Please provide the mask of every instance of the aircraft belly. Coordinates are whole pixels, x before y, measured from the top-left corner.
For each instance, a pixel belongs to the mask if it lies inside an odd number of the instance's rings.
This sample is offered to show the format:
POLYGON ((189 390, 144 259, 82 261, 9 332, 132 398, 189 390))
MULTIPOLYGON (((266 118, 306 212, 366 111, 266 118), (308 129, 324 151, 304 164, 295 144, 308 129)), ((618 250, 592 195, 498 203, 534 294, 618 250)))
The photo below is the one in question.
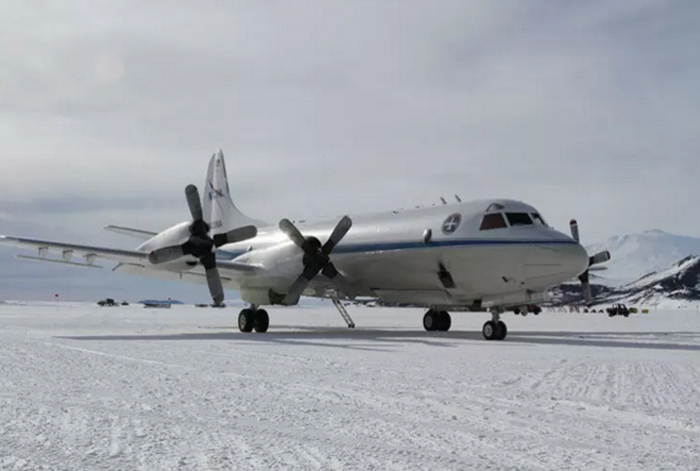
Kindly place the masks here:
POLYGON ((352 280, 360 280, 363 285, 375 291, 431 291, 444 293, 445 289, 438 276, 439 264, 442 263, 452 277, 455 287, 447 290, 456 297, 473 300, 483 296, 515 291, 523 287, 522 251, 520 247, 494 246, 471 246, 469 247, 436 247, 407 251, 389 251, 345 256, 337 260, 338 268, 352 280))

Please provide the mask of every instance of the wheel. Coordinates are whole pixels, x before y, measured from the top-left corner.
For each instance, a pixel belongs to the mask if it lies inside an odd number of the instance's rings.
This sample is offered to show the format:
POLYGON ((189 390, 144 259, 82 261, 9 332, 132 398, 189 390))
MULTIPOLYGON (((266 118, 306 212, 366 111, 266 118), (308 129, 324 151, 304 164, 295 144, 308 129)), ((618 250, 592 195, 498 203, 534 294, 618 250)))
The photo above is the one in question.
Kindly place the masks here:
POLYGON ((485 322, 482 328, 482 333, 485 339, 488 340, 492 340, 496 339, 497 329, 496 324, 492 321, 488 321, 486 322, 485 322))
POLYGON ((431 309, 424 315, 423 322, 424 329, 427 331, 433 331, 437 330, 438 322, 438 313, 431 309))
POLYGON ((507 335, 507 328, 506 324, 502 321, 499 320, 496 324, 496 334, 495 339, 498 340, 504 340, 507 335))
POLYGON ((244 309, 240 311, 238 321, 239 330, 242 332, 248 333, 252 331, 254 326, 254 312, 250 309, 244 309))
POLYGON ((437 315, 437 331, 449 331, 451 324, 451 317, 448 311, 440 311, 437 315))
POLYGON ((627 317, 625 318, 629 317, 629 313, 624 313, 624 315, 623 313, 624 317, 627 317))
POLYGON ((269 326, 269 317, 267 311, 263 310, 264 309, 259 309, 254 312, 254 328, 256 332, 263 333, 267 331, 269 326))

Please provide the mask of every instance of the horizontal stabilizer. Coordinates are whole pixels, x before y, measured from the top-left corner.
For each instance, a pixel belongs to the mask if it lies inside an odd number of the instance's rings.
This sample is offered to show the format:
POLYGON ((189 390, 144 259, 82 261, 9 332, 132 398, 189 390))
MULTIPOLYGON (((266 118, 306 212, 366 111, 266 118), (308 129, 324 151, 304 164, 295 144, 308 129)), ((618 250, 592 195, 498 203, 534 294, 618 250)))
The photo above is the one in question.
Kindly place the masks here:
POLYGON ((114 225, 108 225, 103 228, 108 231, 128 236, 142 240, 147 240, 153 237, 158 234, 155 232, 147 231, 143 230, 114 225))

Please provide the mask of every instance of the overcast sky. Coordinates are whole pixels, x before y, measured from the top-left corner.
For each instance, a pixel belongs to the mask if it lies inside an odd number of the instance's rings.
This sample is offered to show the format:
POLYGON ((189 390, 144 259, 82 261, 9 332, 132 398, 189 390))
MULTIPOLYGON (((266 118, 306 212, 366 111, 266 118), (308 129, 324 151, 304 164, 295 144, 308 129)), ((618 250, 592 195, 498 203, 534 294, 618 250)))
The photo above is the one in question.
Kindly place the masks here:
MULTIPOLYGON (((462 198, 511 197, 536 205, 552 225, 565 231, 570 217, 578 218, 584 243, 656 227, 672 232, 700 237, 700 4, 696 1, 621 0, 609 1, 326 1, 131 1, 26 0, 2 3, 0 14, 0 232, 130 248, 137 242, 101 231, 109 223, 159 230, 189 217, 183 194, 185 184, 203 182, 210 153, 221 146, 226 156, 232 193, 240 209, 257 218, 274 222, 283 217, 313 217, 430 204, 457 192, 462 198)), ((13 249, 0 248, 0 298, 37 298, 60 289, 72 296, 207 295, 205 287, 163 283, 144 284, 143 278, 16 262, 13 249)))

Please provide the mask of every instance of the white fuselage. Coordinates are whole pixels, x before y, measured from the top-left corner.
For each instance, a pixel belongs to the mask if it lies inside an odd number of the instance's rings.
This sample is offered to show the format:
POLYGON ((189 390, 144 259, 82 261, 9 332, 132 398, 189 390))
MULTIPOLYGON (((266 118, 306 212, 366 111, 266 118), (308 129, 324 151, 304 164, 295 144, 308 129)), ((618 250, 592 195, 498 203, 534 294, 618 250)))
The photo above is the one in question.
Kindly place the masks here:
MULTIPOLYGON (((588 266, 588 256, 584 248, 568 236, 544 224, 536 208, 511 199, 468 202, 417 209, 351 217, 353 222, 351 229, 332 253, 331 258, 336 267, 353 283, 358 295, 378 298, 388 302, 417 304, 429 306, 468 306, 476 301, 486 304, 514 304, 540 301, 544 290, 580 275, 588 266), (502 218, 504 224, 484 224, 485 215, 497 222, 502 218), (452 283, 445 283, 441 273, 447 272, 452 283), (530 216, 528 224, 523 215, 530 216)), ((302 252, 275 226, 260 227, 255 238, 221 247, 217 252, 217 259, 255 266, 259 269, 254 273, 227 272, 221 269, 225 287, 239 290, 244 300, 257 305, 271 304, 270 291, 283 294, 302 269, 302 252)), ((187 223, 182 223, 144 243, 138 250, 148 251, 172 244, 186 236, 187 223)), ((297 226, 304 236, 314 236, 324 243, 337 221, 314 223, 296 222, 297 226)), ((158 267, 174 273, 184 270, 201 271, 194 258, 158 267)), ((310 287, 309 295, 328 296, 330 284, 320 275, 310 287)))

